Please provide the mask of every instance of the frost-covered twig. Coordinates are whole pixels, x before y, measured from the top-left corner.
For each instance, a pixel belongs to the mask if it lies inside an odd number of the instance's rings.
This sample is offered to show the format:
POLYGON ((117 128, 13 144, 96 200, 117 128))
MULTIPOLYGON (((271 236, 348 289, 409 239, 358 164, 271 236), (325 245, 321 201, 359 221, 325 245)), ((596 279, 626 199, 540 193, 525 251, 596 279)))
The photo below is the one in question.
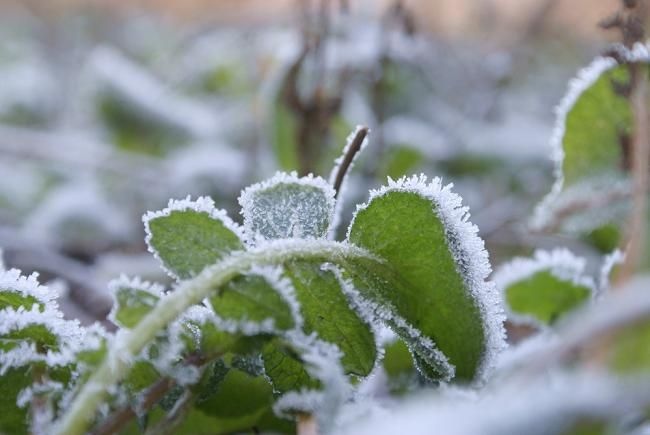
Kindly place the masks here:
POLYGON ((348 244, 322 240, 281 240, 277 242, 270 242, 262 247, 234 253, 226 259, 206 269, 193 279, 181 282, 175 290, 161 299, 159 303, 130 331, 120 331, 105 359, 79 392, 63 417, 56 422, 53 433, 70 435, 84 433, 99 406, 107 394, 107 388, 123 379, 127 374, 132 359, 142 351, 155 335, 191 306, 200 302, 235 276, 250 269, 253 265, 271 265, 280 264, 290 259, 317 258, 335 262, 348 258, 374 258, 366 251, 348 244))
POLYGON ((340 163, 337 167, 337 171, 333 183, 334 189, 336 193, 335 197, 338 197, 343 181, 356 155, 361 149, 365 139, 369 132, 368 127, 362 126, 356 130, 354 138, 351 140, 346 148, 345 153, 340 163))

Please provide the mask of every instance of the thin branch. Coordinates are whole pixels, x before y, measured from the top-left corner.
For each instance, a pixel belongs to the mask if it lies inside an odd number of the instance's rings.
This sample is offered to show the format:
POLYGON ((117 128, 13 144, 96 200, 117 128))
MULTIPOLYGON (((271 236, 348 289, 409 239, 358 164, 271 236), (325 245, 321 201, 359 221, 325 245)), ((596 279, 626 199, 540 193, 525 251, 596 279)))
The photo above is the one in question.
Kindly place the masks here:
POLYGON ((648 84, 645 65, 635 64, 631 66, 632 78, 632 88, 631 101, 634 117, 634 130, 632 148, 633 164, 632 168, 633 184, 633 210, 626 227, 626 240, 627 246, 626 259, 620 270, 617 280, 620 283, 627 280, 634 272, 643 256, 646 230, 647 197, 648 175, 648 165, 650 161, 650 151, 647 98, 648 94, 648 84))
MULTIPOLYGON (((109 435, 117 433, 129 422, 137 416, 132 407, 128 406, 119 410, 107 418, 103 424, 99 426, 96 430, 92 432, 92 435, 109 435)), ((172 379, 164 377, 160 379, 148 389, 144 396, 142 404, 140 405, 142 410, 148 410, 161 400, 169 391, 172 387, 176 385, 172 379)))
POLYGON ((355 136, 348 146, 341 162, 338 167, 335 179, 333 184, 336 195, 338 198, 342 184, 349 169, 356 155, 360 150, 363 144, 363 143, 369 132, 369 128, 364 126, 358 129, 355 136))

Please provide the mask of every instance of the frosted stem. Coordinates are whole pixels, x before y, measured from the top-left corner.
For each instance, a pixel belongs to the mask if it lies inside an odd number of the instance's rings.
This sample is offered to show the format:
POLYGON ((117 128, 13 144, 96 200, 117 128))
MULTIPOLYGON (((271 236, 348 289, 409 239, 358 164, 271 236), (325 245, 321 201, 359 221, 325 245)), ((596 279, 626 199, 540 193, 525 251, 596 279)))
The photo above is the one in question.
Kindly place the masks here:
POLYGON ((68 435, 83 434, 91 422, 98 407, 104 399, 108 388, 122 380, 129 372, 129 364, 158 333, 192 305, 199 303, 234 277, 256 265, 277 265, 291 259, 300 259, 317 258, 336 263, 345 258, 367 258, 373 256, 366 251, 348 244, 324 240, 280 240, 250 250, 234 253, 226 259, 207 268, 193 279, 181 282, 177 288, 160 300, 154 308, 134 329, 118 334, 105 359, 86 383, 82 387, 66 413, 55 424, 53 434, 68 435))

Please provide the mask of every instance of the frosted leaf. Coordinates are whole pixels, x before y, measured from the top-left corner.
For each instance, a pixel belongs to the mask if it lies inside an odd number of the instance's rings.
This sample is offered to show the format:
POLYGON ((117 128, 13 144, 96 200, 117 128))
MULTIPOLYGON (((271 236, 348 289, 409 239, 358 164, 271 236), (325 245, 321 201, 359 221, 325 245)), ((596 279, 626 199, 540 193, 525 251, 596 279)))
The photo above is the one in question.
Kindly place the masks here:
POLYGON ((0 294, 0 361, 0 375, 13 367, 20 367, 41 361, 51 366, 63 366, 73 361, 75 354, 82 345, 82 339, 85 329, 80 327, 79 322, 75 320, 64 320, 55 300, 58 294, 48 288, 40 285, 37 280, 37 273, 26 277, 20 275, 20 271, 13 269, 0 273, 0 286, 3 290, 0 294))
MULTIPOLYGON (((369 322, 375 323, 380 320, 397 332, 409 345, 409 349, 413 356, 418 355, 434 370, 442 381, 450 381, 455 375, 455 368, 443 352, 438 349, 433 341, 398 315, 396 310, 389 305, 381 305, 363 296, 354 286, 353 282, 345 277, 339 269, 334 269, 343 290, 357 312, 369 322)), ((428 373, 423 376, 429 377, 428 373)))
POLYGON ((314 332, 324 341, 337 345, 342 353, 342 362, 344 370, 348 374, 359 376, 368 376, 372 370, 377 358, 377 346, 373 329, 374 324, 354 309, 350 300, 344 292, 334 270, 336 266, 332 264, 324 264, 320 261, 295 260, 288 262, 284 265, 286 275, 292 282, 296 290, 304 321, 303 331, 308 334, 314 332))
POLYGON ((206 266, 211 265, 231 252, 243 249, 243 233, 240 227, 228 217, 226 211, 215 209, 213 200, 207 197, 200 197, 193 201, 189 196, 182 200, 170 200, 167 208, 160 211, 146 213, 143 218, 146 234, 146 241, 150 251, 159 260, 170 275, 178 279, 186 279, 194 276, 201 272, 206 266))
POLYGON ((277 267, 264 267, 254 266, 248 273, 238 276, 221 288, 217 294, 209 298, 209 304, 215 314, 214 322, 218 329, 233 334, 242 334, 248 336, 263 334, 278 334, 285 330, 302 327, 303 321, 293 285, 288 279, 282 276, 282 269, 277 267))
POLYGON ((108 286, 113 299, 113 305, 110 312, 106 318, 122 328, 132 328, 154 307, 164 292, 164 288, 157 284, 144 281, 137 277, 132 279, 127 278, 124 274, 119 278, 111 281, 108 286))
MULTIPOLYGON (((533 228, 540 229, 556 218, 553 212, 561 192, 572 185, 588 179, 597 181, 601 176, 620 176, 621 148, 618 143, 620 134, 626 132, 631 122, 631 115, 628 100, 615 93, 611 82, 616 74, 620 75, 626 72, 625 66, 621 66, 613 57, 598 57, 587 67, 579 71, 576 77, 569 82, 568 90, 555 111, 556 115, 555 127, 550 140, 556 180, 551 191, 536 208, 531 224, 533 228), (585 130, 585 124, 591 124, 589 128, 585 130), (574 121, 571 116, 579 116, 574 121)), ((649 63, 648 46, 638 43, 630 50, 623 46, 614 46, 613 50, 623 62, 649 63)))
POLYGON ((516 258, 500 267, 495 273, 493 278, 501 290, 505 304, 508 308, 508 318, 512 321, 542 327, 553 323, 560 317, 585 302, 592 299, 597 291, 596 285, 591 277, 585 275, 585 260, 574 255, 566 249, 557 249, 549 252, 540 250, 536 251, 532 258, 516 258))
POLYGON ((47 308, 54 310, 58 309, 58 305, 56 301, 59 296, 57 292, 47 287, 40 285, 38 281, 38 274, 34 273, 28 276, 22 276, 20 270, 14 269, 9 270, 0 270, 0 309, 11 307, 16 309, 22 307, 27 310, 31 309, 34 304, 38 305, 41 312, 47 308))
POLYGON ((295 172, 289 173, 278 172, 275 176, 268 180, 251 186, 244 190, 239 198, 239 204, 241 205, 245 231, 249 242, 254 244, 258 240, 265 240, 295 238, 321 238, 327 235, 332 225, 335 203, 335 193, 331 185, 321 178, 310 175, 299 178, 295 172))
MULTIPOLYGON (((442 186, 440 178, 435 178, 428 183, 424 174, 394 181, 388 178, 388 185, 370 192, 370 201, 358 207, 348 230, 348 240, 387 261, 385 265, 380 266, 364 260, 354 261, 345 271, 351 275, 355 286, 366 298, 370 297, 416 328, 423 337, 435 338, 436 345, 456 368, 456 378, 482 380, 490 370, 499 351, 505 347, 503 322, 504 318, 500 297, 493 283, 485 281, 491 269, 484 243, 477 235, 478 228, 469 222, 468 208, 462 205, 462 199, 450 190, 452 185, 442 186), (413 307, 424 302, 432 307, 426 317, 413 307), (466 348, 461 353, 458 346, 461 341, 466 348), (420 295, 418 301, 410 299, 416 294, 420 295)), ((424 348, 432 349, 427 343, 424 348)))

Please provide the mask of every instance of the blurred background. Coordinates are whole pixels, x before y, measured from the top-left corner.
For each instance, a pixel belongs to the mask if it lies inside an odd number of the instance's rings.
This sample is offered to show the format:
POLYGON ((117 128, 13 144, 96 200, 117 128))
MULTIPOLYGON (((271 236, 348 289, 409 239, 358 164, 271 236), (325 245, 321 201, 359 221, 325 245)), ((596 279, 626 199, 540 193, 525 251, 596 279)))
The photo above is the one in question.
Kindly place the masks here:
POLYGON ((7 266, 38 272, 66 294, 64 310, 86 322, 104 318, 111 305, 105 283, 122 273, 165 282, 154 258, 146 251, 141 216, 147 210, 164 208, 169 198, 209 195, 235 219, 240 219, 236 199, 241 188, 283 169, 327 177, 349 134, 358 123, 371 127, 370 143, 351 174, 340 233, 344 233, 355 203, 365 201, 368 191, 392 177, 421 172, 453 183, 470 208, 495 265, 515 254, 529 254, 534 248, 565 245, 586 255, 613 248, 607 238, 579 240, 530 233, 525 227, 535 205, 552 187, 553 173, 548 142, 554 123, 553 107, 560 101, 570 77, 617 36, 599 29, 598 22, 617 9, 619 0, 382 0, 146 0, 136 1, 102 0, 1 0, 0 5, 0 242, 7 266))

